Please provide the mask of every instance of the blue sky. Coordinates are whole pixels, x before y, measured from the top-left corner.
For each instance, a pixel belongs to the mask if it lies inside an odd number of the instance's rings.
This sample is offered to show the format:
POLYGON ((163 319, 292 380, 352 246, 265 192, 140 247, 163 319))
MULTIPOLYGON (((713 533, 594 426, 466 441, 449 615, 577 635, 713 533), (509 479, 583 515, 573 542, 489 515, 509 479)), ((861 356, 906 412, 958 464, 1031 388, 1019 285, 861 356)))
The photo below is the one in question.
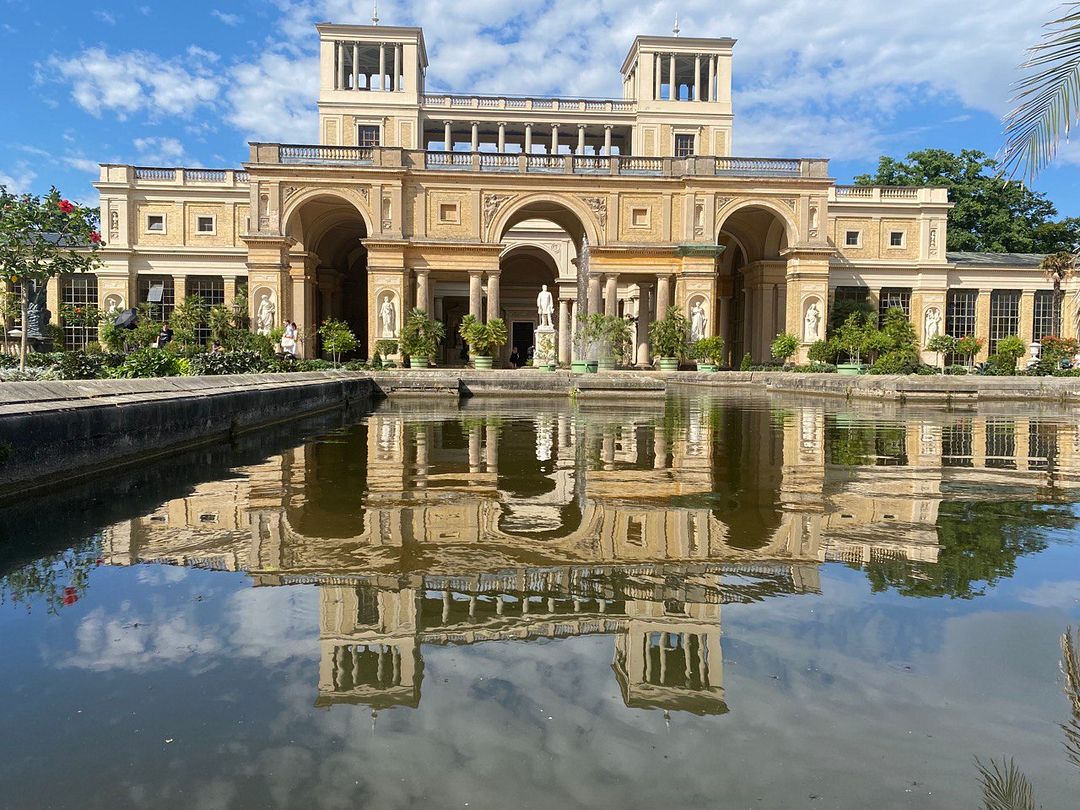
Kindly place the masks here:
MULTIPOLYGON (((903 4, 864 0, 794 0, 786 2, 686 0, 629 5, 623 0, 538 0, 528 4, 499 0, 380 2, 382 23, 424 26, 430 59, 429 89, 612 96, 620 94, 619 65, 635 33, 668 34, 677 11, 683 36, 735 36, 735 153, 745 155, 823 156, 832 158, 832 172, 841 183, 873 167, 879 154, 901 155, 924 146, 997 152, 1017 64, 1060 6, 1056 2, 999 0, 909 0, 903 4)), ((347 0, 236 2, 102 2, 85 4, 0 0, 0 51, 7 90, 0 126, 0 184, 43 192, 53 183, 69 196, 93 202, 96 162, 129 162, 144 165, 235 166, 245 159, 247 139, 310 142, 315 138, 315 21, 368 23, 372 3, 347 0)), ((1037 183, 1066 215, 1080 215, 1080 150, 1069 144, 1037 183)))

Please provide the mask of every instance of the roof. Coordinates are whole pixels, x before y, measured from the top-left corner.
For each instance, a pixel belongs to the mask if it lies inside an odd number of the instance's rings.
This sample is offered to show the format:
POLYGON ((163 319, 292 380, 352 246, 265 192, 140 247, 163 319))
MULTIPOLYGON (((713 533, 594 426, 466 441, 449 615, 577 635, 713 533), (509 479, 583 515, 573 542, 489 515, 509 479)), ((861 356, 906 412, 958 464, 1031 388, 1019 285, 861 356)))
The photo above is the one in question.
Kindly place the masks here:
POLYGON ((963 266, 976 267, 1025 268, 1040 268, 1044 254, 1016 253, 975 252, 947 252, 947 260, 951 263, 963 266))

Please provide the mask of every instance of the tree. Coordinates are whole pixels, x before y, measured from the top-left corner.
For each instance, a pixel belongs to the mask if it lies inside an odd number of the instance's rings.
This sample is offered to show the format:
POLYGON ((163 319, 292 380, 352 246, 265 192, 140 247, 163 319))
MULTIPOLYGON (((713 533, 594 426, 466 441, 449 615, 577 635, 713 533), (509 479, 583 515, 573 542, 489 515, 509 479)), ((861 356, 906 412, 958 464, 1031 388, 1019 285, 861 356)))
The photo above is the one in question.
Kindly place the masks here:
POLYGON ((886 156, 880 157, 876 173, 856 176, 855 183, 861 185, 911 186, 944 186, 954 207, 948 214, 947 250, 1030 253, 1049 253, 1080 250, 1080 218, 1057 219, 1058 211, 1043 193, 1031 191, 1019 182, 1001 180, 997 162, 978 150, 963 150, 958 154, 939 149, 928 149, 909 153, 904 161, 886 156))
POLYGON ((797 351, 799 344, 799 340, 795 335, 786 332, 777 335, 773 341, 770 348, 771 353, 774 358, 785 364, 790 357, 797 351))
POLYGON ((1048 23, 1042 41, 1028 50, 1028 58, 1019 68, 1029 73, 1015 85, 1014 107, 1005 118, 1005 143, 1002 154, 1002 171, 1014 176, 1019 171, 1030 181, 1054 159, 1062 135, 1068 138, 1072 123, 1080 117, 1080 2, 1065 3, 1065 13, 1048 23))
POLYGON ((20 349, 20 368, 25 369, 31 285, 38 287, 45 285, 49 279, 65 274, 90 271, 98 265, 98 254, 102 241, 98 226, 98 209, 81 206, 62 198, 54 186, 46 196, 10 194, 5 186, 0 186, 0 269, 7 280, 21 286, 21 314, 23 327, 20 349))
POLYGON ((326 319, 318 330, 324 351, 331 354, 335 366, 339 365, 342 354, 355 350, 358 345, 357 338, 345 321, 334 319, 326 319))

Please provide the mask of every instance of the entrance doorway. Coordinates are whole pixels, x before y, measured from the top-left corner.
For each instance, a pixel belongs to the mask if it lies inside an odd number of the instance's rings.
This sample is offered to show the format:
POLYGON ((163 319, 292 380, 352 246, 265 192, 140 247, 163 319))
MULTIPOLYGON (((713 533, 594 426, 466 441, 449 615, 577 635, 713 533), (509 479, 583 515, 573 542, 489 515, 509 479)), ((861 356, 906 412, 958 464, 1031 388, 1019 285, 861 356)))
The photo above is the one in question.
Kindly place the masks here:
POLYGON ((511 346, 517 348, 520 357, 524 360, 531 357, 530 352, 534 346, 535 325, 530 322, 515 321, 512 325, 511 346))

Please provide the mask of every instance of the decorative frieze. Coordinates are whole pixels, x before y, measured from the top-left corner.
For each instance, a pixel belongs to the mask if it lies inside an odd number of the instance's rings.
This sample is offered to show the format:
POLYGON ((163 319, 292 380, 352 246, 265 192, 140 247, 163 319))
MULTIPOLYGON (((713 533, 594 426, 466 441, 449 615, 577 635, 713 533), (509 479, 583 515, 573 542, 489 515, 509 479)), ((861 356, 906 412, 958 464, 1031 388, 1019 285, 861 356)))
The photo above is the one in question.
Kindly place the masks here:
POLYGON ((607 198, 603 196, 581 196, 580 198, 592 212, 595 216, 601 229, 606 228, 607 216, 607 198))
POLYGON ((485 230, 487 229, 501 207, 512 198, 512 194, 502 194, 491 193, 483 195, 483 204, 482 208, 483 226, 485 230))

